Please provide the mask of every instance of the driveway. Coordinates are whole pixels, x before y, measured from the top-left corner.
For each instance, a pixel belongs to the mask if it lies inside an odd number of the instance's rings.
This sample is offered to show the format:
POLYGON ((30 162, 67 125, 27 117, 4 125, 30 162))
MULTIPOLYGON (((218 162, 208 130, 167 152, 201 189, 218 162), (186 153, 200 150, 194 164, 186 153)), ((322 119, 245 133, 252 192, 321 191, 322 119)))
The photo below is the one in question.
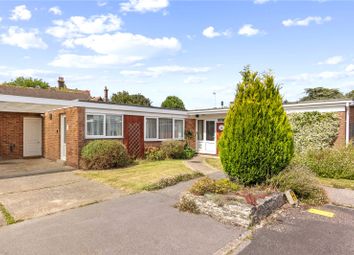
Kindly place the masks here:
POLYGON ((186 189, 192 182, 186 182, 155 192, 145 192, 110 200, 100 203, 63 212, 57 214, 31 220, 0 228, 0 254, 34 254, 38 255, 45 254, 163 254, 188 254, 199 255, 212 254, 220 249, 246 231, 244 228, 224 225, 207 216, 180 212, 173 206, 178 199, 180 192, 186 189))
POLYGON ((76 175, 72 172, 59 172, 40 174, 38 172, 34 175, 12 178, 0 179, 0 202, 10 213, 16 220, 23 220, 51 214, 56 212, 89 204, 123 195, 123 193, 117 190, 102 184, 88 180, 82 177, 76 175))
POLYGON ((52 161, 47 159, 41 158, 36 158, 34 159, 29 159, 7 160, 0 160, 0 179, 10 178, 24 176, 34 175, 38 174, 51 173, 74 170, 70 167, 65 165, 59 161, 52 161))
POLYGON ((330 255, 335 254, 346 255, 350 255, 354 254, 354 210, 352 209, 328 205, 320 209, 335 213, 334 218, 329 218, 322 216, 311 214, 304 210, 295 208, 284 211, 282 215, 278 216, 276 222, 268 225, 261 229, 257 230, 250 243, 244 250, 238 253, 244 255, 258 254, 269 255, 279 254, 295 255, 299 254, 318 255, 330 255))

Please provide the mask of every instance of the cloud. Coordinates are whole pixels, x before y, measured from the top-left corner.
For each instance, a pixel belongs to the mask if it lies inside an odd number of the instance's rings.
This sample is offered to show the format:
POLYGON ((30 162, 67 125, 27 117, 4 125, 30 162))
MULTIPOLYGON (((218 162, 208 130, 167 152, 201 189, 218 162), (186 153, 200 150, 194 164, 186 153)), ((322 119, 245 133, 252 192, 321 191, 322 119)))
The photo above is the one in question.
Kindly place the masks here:
POLYGON ((46 43, 39 37, 39 32, 37 29, 33 29, 28 31, 26 31, 23 29, 15 26, 11 26, 10 28, 9 26, 7 33, 4 33, 0 35, 0 42, 7 45, 16 46, 24 49, 35 48, 41 49, 45 49, 48 47, 46 43))
POLYGON ((102 7, 107 5, 107 2, 103 1, 97 1, 97 6, 102 7))
POLYGON ((188 77, 184 80, 185 85, 186 84, 199 84, 208 79, 204 77, 192 76, 190 76, 188 77))
POLYGON ((323 65, 336 65, 342 62, 343 62, 343 57, 341 56, 335 56, 331 57, 327 59, 324 61, 319 62, 318 64, 323 65))
POLYGON ((2 17, 0 17, 0 23, 2 21, 2 17))
POLYGON ((256 35, 260 33, 260 30, 253 27, 253 25, 249 24, 247 24, 243 26, 239 29, 238 34, 244 36, 252 36, 256 35))
POLYGON ((120 3, 121 11, 126 12, 138 12, 142 13, 149 12, 156 12, 163 9, 167 8, 169 4, 169 0, 129 0, 128 2, 120 3))
POLYGON ((268 2, 271 0, 254 0, 254 4, 263 4, 268 2))
POLYGON ((0 76, 6 77, 9 78, 13 78, 21 76, 28 77, 41 77, 45 75, 53 74, 54 72, 52 71, 40 69, 35 69, 31 68, 25 69, 15 69, 6 67, 2 68, 0 66, 0 76))
POLYGON ((32 13, 31 15, 31 11, 27 9, 26 5, 18 5, 20 6, 16 6, 11 12, 10 20, 15 20, 13 21, 22 20, 27 20, 31 19, 32 13))
POLYGON ((347 66, 345 70, 345 71, 349 73, 354 72, 354 64, 351 64, 347 66))
POLYGON ((57 6, 55 6, 51 7, 48 11, 48 12, 53 14, 54 15, 62 15, 62 13, 61 9, 57 6))
POLYGON ((210 71, 212 69, 209 67, 190 67, 175 65, 168 65, 166 66, 159 66, 149 67, 144 70, 140 71, 134 70, 123 70, 119 73, 124 76, 145 77, 151 77, 155 78, 167 73, 177 73, 188 74, 205 73, 210 71))
POLYGON ((110 34, 92 35, 82 38, 74 38, 65 40, 63 44, 69 48, 74 48, 77 46, 81 46, 85 48, 93 50, 97 53, 104 54, 119 54, 141 56, 147 56, 155 54, 156 52, 164 50, 175 51, 179 50, 181 47, 179 40, 173 37, 151 38, 141 35, 137 34, 117 32, 118 33, 110 34))
POLYGON ((95 68, 103 66, 112 65, 120 65, 133 63, 142 60, 138 57, 122 57, 118 55, 88 55, 66 54, 61 54, 56 57, 53 61, 49 63, 52 66, 58 67, 73 68, 95 68))
POLYGON ((203 35, 208 38, 213 38, 223 36, 231 36, 231 31, 229 30, 227 30, 223 32, 218 32, 214 30, 216 29, 212 26, 208 26, 210 27, 205 28, 202 32, 203 35))
POLYGON ((289 19, 282 21, 283 26, 287 27, 294 26, 308 26, 312 23, 318 24, 323 24, 332 20, 332 17, 328 16, 324 17, 314 16, 310 16, 303 19, 289 19))
POLYGON ((46 30, 47 33, 57 38, 67 38, 78 37, 89 34, 97 34, 116 31, 120 29, 122 24, 122 20, 118 16, 111 14, 105 15, 98 15, 92 16, 88 18, 81 16, 71 16, 67 21, 61 20, 54 20, 53 22, 54 26, 50 27, 46 30))

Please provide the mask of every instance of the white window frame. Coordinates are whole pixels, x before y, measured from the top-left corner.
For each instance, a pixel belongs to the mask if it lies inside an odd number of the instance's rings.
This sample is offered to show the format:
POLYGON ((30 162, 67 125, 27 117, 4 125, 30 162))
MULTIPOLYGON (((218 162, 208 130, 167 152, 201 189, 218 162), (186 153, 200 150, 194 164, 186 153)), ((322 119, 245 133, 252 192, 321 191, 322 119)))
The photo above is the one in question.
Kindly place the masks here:
POLYGON ((85 139, 102 139, 119 138, 124 138, 124 115, 120 114, 108 113, 91 113, 89 112, 85 114, 85 139), (122 120, 122 135, 120 136, 106 136, 106 117, 107 115, 111 115, 120 116, 122 120), (88 132, 87 127, 88 129, 87 120, 87 116, 90 115, 97 115, 104 116, 103 120, 103 135, 88 135, 88 132))
POLYGON ((147 141, 155 141, 174 140, 184 140, 185 138, 185 119, 181 118, 162 117, 148 117, 144 117, 144 140, 147 141), (160 118, 163 119, 172 119, 172 138, 162 139, 159 138, 159 120, 160 118), (156 119, 157 123, 157 138, 147 138, 146 136, 147 132, 146 131, 147 127, 146 125, 147 119, 156 119), (175 139, 175 120, 181 120, 183 123, 183 133, 182 138, 177 139, 176 137, 175 139))

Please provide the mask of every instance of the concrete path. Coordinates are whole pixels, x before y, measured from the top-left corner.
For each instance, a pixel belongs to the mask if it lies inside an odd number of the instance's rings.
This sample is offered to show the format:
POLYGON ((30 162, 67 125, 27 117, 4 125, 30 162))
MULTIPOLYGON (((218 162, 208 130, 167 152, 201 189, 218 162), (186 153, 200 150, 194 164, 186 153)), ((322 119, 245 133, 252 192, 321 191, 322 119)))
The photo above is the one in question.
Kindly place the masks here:
POLYGON ((0 201, 16 220, 23 220, 42 216, 60 211, 69 209, 124 195, 124 193, 107 186, 84 178, 76 175, 72 172, 62 172, 60 173, 55 173, 38 175, 5 179, 0 179, 0 201))
POLYGON ((312 255, 331 255, 335 254, 346 255, 350 255, 354 254, 354 210, 348 208, 344 208, 333 206, 326 206, 320 209, 335 213, 334 218, 329 218, 317 215, 311 214, 304 210, 292 208, 286 211, 281 214, 274 223, 257 230, 248 246, 238 254, 245 255, 252 255, 256 254, 269 255, 297 255, 301 254, 312 255))
POLYGON ((192 159, 185 161, 186 165, 192 169, 196 171, 200 172, 207 176, 217 179, 224 178, 226 177, 225 173, 221 171, 216 169, 209 166, 203 162, 203 157, 198 155, 192 159))
POLYGON ((194 254, 212 254, 220 249, 246 231, 240 227, 233 227, 221 224, 207 216, 179 212, 174 206, 181 192, 191 185, 193 181, 189 181, 155 192, 145 192, 138 194, 119 198, 88 206, 67 211, 45 217, 35 219, 0 228, 0 254, 26 254, 30 255, 53 254, 142 254, 146 255, 153 254, 194 254))
POLYGON ((328 197, 332 203, 332 204, 345 206, 354 208, 354 190, 346 189, 340 189, 329 187, 325 187, 324 185, 323 189, 324 188, 328 196, 328 197))

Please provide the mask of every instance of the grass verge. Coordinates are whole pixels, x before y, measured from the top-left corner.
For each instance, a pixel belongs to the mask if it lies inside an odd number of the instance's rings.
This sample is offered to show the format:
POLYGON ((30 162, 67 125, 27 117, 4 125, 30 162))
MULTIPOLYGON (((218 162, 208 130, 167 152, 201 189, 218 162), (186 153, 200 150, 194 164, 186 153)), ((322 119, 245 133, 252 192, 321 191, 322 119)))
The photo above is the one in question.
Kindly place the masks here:
POLYGON ((223 169, 223 167, 219 158, 212 158, 206 157, 205 159, 204 157, 204 162, 211 166, 212 167, 222 171, 223 169))
POLYGON ((0 211, 4 217, 7 224, 8 225, 16 223, 16 221, 7 209, 6 209, 4 205, 0 203, 0 211))
POLYGON ((320 183, 325 186, 342 189, 349 189, 354 190, 354 180, 341 179, 323 178, 319 178, 320 183))
MULTIPOLYGON (((101 182, 102 183, 107 184, 115 188, 121 189, 129 193, 134 193, 149 189, 150 190, 157 186, 161 180, 168 178, 174 178, 178 181, 183 181, 186 176, 182 178, 177 176, 191 175, 194 179, 196 173, 184 165, 183 160, 165 160, 161 161, 138 161, 137 164, 124 168, 109 170, 87 171, 80 171, 78 174, 89 179, 101 182)), ((172 181, 173 185, 178 182, 172 181)))

